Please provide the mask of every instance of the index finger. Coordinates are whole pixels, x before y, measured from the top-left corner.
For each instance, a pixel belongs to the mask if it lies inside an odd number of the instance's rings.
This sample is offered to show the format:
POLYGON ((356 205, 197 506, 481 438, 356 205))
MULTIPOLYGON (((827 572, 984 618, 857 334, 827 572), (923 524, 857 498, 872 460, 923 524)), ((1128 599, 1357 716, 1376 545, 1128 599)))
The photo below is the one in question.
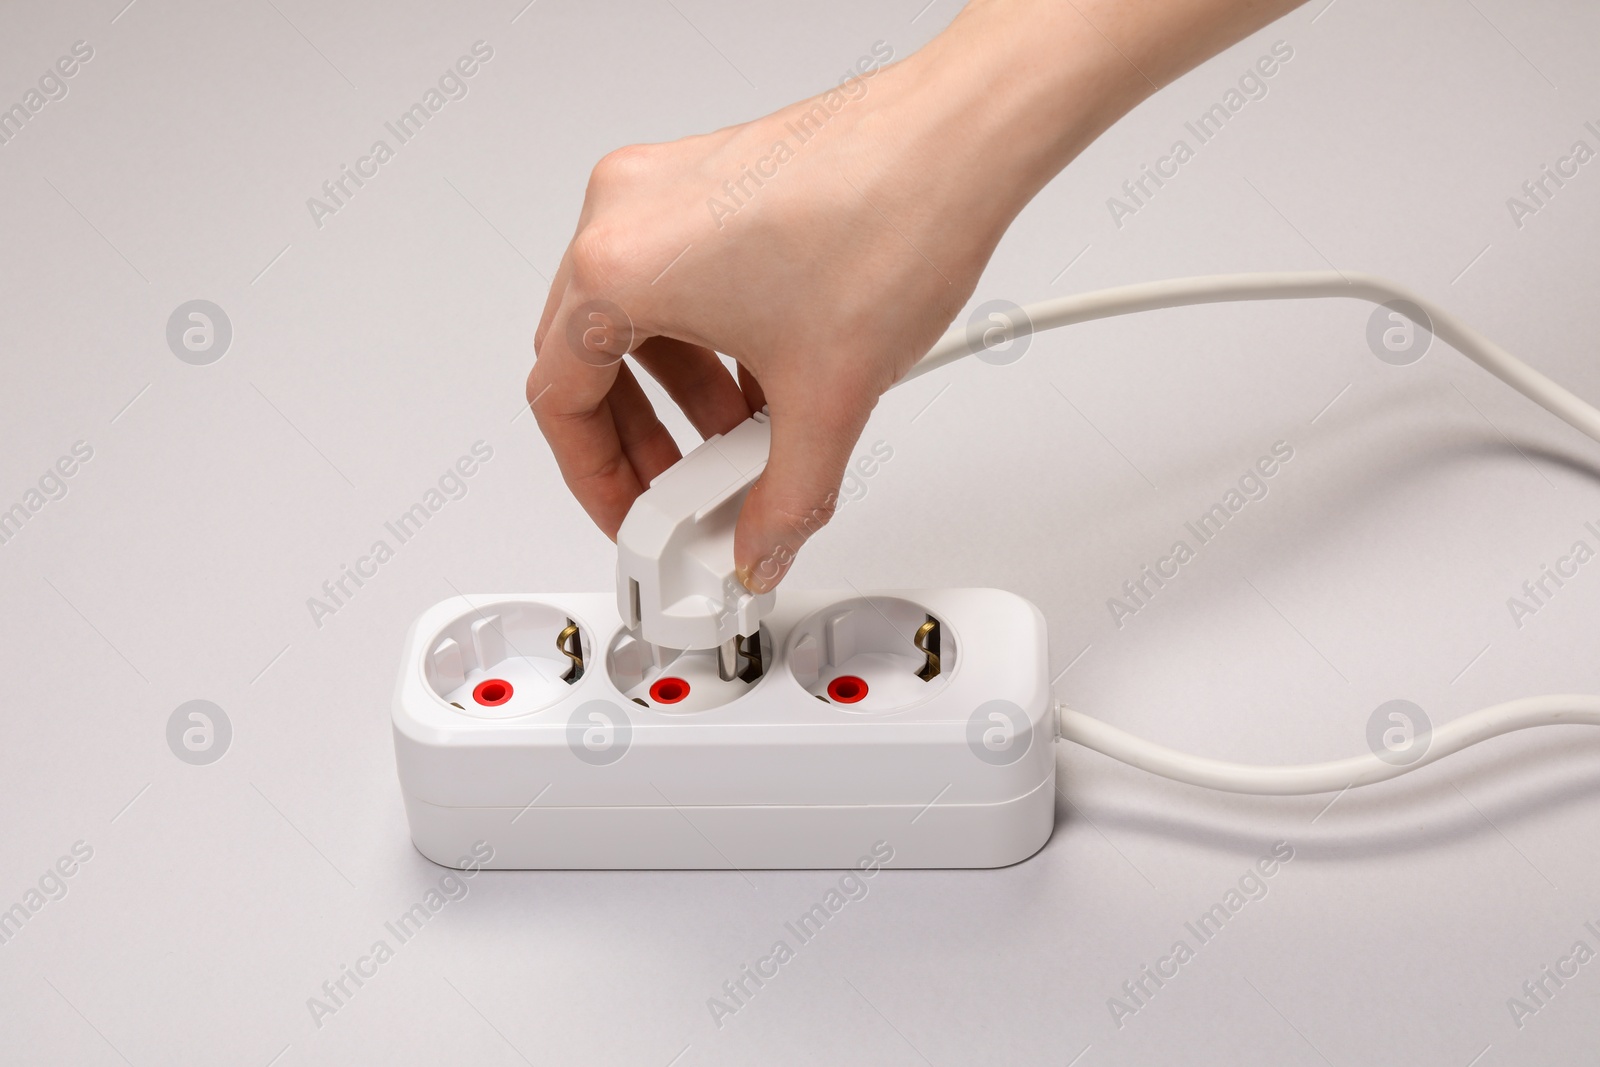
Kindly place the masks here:
POLYGON ((527 397, 541 430, 550 445, 567 486, 594 521, 612 538, 643 486, 629 455, 644 443, 654 448, 657 437, 666 433, 641 397, 625 396, 621 411, 611 401, 626 352, 637 343, 632 320, 615 301, 583 296, 569 283, 565 288, 548 323, 527 382, 527 397))

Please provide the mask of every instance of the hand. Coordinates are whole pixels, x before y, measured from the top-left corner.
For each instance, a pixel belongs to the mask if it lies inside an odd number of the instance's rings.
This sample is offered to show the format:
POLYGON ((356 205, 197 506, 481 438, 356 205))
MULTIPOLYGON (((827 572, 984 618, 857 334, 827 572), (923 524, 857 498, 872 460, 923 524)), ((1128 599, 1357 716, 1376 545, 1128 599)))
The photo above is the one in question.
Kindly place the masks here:
MULTIPOLYGON (((600 528, 613 539, 635 497, 681 455, 623 358, 626 354, 656 379, 704 437, 726 431, 766 404, 773 434, 769 464, 744 503, 734 542, 739 576, 752 591, 765 592, 781 579, 802 542, 831 517, 845 466, 878 397, 923 355, 967 301, 996 244, 1015 215, 1057 170, 1154 87, 1123 48, 1157 71, 1198 59, 1195 35, 1161 22, 1173 59, 1139 53, 1135 22, 1107 0, 1066 5, 1038 0, 975 1, 940 37, 906 61, 883 67, 893 50, 881 42, 837 88, 755 121, 667 144, 631 146, 609 154, 593 170, 575 235, 553 281, 537 334, 526 395, 570 488, 600 528), (1117 48, 1088 20, 1102 6, 1124 44, 1117 48), (718 351, 737 361, 737 377, 723 366, 718 351)), ((1177 10, 1286 8, 1286 0, 1167 0, 1177 10)))
POLYGON ((572 490, 600 527, 613 537, 636 495, 681 455, 620 354, 626 351, 658 381, 704 437, 727 431, 766 403, 771 413, 773 438, 769 465, 744 505, 735 540, 740 577, 757 592, 777 583, 803 539, 828 520, 850 454, 878 397, 932 344, 968 298, 1000 232, 993 219, 948 216, 935 208, 924 173, 939 167, 888 127, 899 71, 874 69, 833 92, 749 123, 669 144, 625 148, 606 157, 594 170, 576 235, 558 271, 535 341, 538 359, 528 382, 528 397, 572 490), (741 369, 737 382, 714 353, 732 354, 741 369))

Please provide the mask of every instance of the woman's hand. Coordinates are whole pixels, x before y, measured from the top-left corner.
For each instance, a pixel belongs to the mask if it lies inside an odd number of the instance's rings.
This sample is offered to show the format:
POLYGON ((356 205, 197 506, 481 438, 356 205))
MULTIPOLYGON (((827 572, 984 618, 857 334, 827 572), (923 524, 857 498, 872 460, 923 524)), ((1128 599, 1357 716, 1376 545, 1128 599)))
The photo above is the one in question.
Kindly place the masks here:
MULTIPOLYGON (((881 41, 836 88, 755 121, 671 143, 623 148, 605 157, 592 173, 575 235, 559 267, 537 333, 527 396, 571 490, 600 527, 613 538, 635 497, 681 455, 622 356, 654 376, 704 437, 726 431, 766 404, 772 421, 772 454, 741 512, 734 545, 741 580, 758 593, 777 584, 803 541, 830 518, 846 464, 878 397, 922 356, 965 304, 1005 227, 1043 184, 1114 120, 1155 88, 1141 67, 1170 77, 1215 50, 1179 18, 1212 18, 1220 8, 1249 29, 1293 5, 1285 0, 1182 0, 1119 6, 1111 0, 975 0, 942 35, 911 58, 887 66, 893 51, 881 41), (719 351, 737 360, 737 378, 716 356, 719 351)), ((1217 48, 1243 34, 1223 18, 1217 48)))

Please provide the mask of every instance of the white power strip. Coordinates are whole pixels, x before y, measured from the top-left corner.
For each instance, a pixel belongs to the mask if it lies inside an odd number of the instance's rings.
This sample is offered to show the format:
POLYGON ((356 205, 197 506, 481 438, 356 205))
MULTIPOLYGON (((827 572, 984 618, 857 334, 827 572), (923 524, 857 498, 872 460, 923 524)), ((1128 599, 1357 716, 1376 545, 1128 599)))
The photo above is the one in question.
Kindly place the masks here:
MULTIPOLYGON (((1324 763, 1280 768, 1241 765, 1166 749, 1050 700, 1044 618, 1027 600, 996 590, 925 590, 874 595, 804 592, 752 595, 735 576, 733 532, 744 497, 765 466, 772 427, 762 412, 692 451, 640 495, 618 534, 617 594, 458 597, 425 611, 408 636, 394 708, 397 759, 414 841, 426 857, 450 865, 487 842, 495 866, 513 868, 849 868, 869 854, 911 867, 992 867, 1020 861, 1043 845, 1053 825, 1055 768, 1051 743, 1059 736, 1157 774, 1194 785, 1260 795, 1329 792, 1386 780, 1498 734, 1538 725, 1600 724, 1600 696, 1560 694, 1525 698, 1462 715, 1423 739, 1420 758, 1398 763, 1376 752, 1324 763)), ((985 347, 1034 331, 1127 313, 1216 301, 1340 297, 1370 300, 1412 320, 1586 435, 1600 441, 1600 412, 1426 299, 1369 274, 1319 273, 1178 279, 1063 298, 1019 309, 1002 330, 952 330, 902 381, 985 347)))
POLYGON ((990 589, 900 591, 871 595, 808 592, 786 595, 741 649, 735 671, 724 670, 716 649, 678 652, 649 645, 623 625, 610 594, 462 596, 426 610, 407 637, 394 711, 397 761, 414 842, 427 858, 452 866, 479 841, 493 846, 493 868, 847 868, 885 841, 897 867, 993 867, 1021 861, 1042 846, 1053 830, 1056 725, 1048 681, 1045 621, 1034 605, 1012 594, 990 589))

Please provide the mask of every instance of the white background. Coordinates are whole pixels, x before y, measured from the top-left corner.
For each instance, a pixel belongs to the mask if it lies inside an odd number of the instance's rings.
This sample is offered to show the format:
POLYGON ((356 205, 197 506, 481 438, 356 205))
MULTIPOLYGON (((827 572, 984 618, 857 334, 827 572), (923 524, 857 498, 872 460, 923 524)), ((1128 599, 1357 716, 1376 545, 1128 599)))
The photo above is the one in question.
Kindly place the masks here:
MULTIPOLYGON (((13 1063, 553 1063, 704 1064, 1573 1063, 1594 1055, 1600 959, 1517 1028, 1506 1001, 1600 923, 1600 737, 1573 726, 1504 738, 1401 780, 1337 798, 1237 799, 1163 782, 1081 751, 1064 751, 1057 833, 1038 856, 1004 871, 886 873, 719 1030, 705 1003, 833 884, 830 873, 484 873, 319 1028, 306 1003, 444 874, 411 849, 393 767, 388 706, 403 629, 426 606, 458 590, 610 590, 614 552, 565 491, 521 396, 537 317, 595 159, 622 143, 665 140, 760 114, 831 84, 879 39, 908 55, 953 16, 951 3, 755 5, 688 0, 316 4, 306 0, 76 0, 0 11, 0 105, 10 106, 78 39, 95 55, 0 153, 0 507, 14 504, 79 440, 94 456, 0 551, 7 689, 0 754, 0 908, 16 902, 79 840, 94 854, 0 951, 0 1058, 13 1063), (495 54, 455 100, 320 229, 305 203, 480 38, 495 54), (1115 1026, 1107 1000, 1282 839, 1295 859, 1136 1015, 1115 1026), (315 625, 306 604, 480 438, 494 459, 335 615, 315 625), (191 367, 167 349, 167 316, 195 297, 224 307, 235 337, 219 363, 191 367), (235 735, 219 763, 191 767, 167 748, 167 717, 191 698, 225 708, 235 735)), ((1265 763, 1361 753, 1372 709, 1403 696, 1438 722, 1525 693, 1596 691, 1600 563, 1590 563, 1519 629, 1506 601, 1600 521, 1600 448, 1440 345, 1412 367, 1384 365, 1366 347, 1367 306, 1331 301, 1173 311, 1056 331, 1005 368, 969 360, 888 394, 861 442, 887 441, 894 457, 801 557, 793 587, 996 585, 1030 597, 1047 615, 1057 693, 1080 709, 1176 747, 1265 763), (1280 439, 1295 457, 1197 560, 1120 629, 1104 603, 1280 439)), ((1340 267, 1391 276, 1438 300, 1582 395, 1600 397, 1595 345, 1600 162, 1591 163, 1519 230, 1505 201, 1600 122, 1600 9, 1568 0, 1316 1, 1171 86, 1122 122, 1040 195, 1000 247, 974 298, 1019 301, 1187 273, 1340 267), (1115 227, 1105 203, 1280 38, 1295 57, 1145 208, 1115 227)))

